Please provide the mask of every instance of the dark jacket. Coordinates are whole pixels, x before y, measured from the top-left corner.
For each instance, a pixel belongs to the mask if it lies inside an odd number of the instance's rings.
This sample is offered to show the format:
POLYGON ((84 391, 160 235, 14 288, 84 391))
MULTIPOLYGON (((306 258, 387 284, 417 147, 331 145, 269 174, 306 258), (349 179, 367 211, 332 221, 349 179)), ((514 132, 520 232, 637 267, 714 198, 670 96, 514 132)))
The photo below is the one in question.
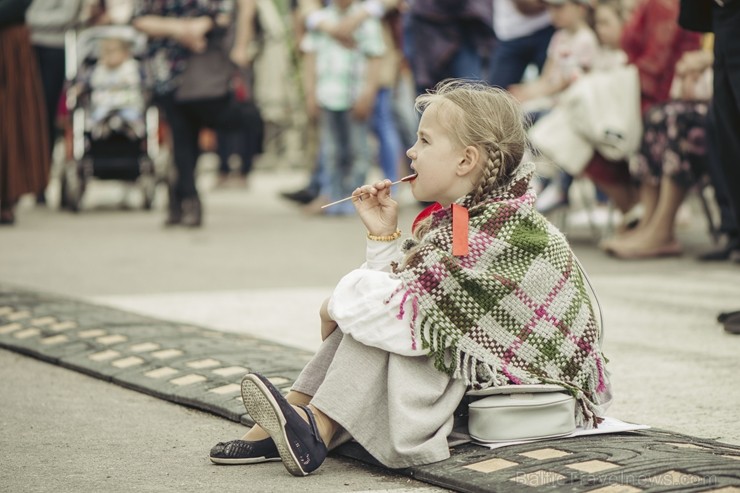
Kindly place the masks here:
POLYGON ((714 0, 681 0, 679 19, 678 22, 681 27, 688 30, 700 32, 712 32, 712 13, 714 4, 714 0))
POLYGON ((11 25, 25 23, 25 15, 26 11, 30 5, 31 0, 0 0, 0 27, 3 27, 11 25))

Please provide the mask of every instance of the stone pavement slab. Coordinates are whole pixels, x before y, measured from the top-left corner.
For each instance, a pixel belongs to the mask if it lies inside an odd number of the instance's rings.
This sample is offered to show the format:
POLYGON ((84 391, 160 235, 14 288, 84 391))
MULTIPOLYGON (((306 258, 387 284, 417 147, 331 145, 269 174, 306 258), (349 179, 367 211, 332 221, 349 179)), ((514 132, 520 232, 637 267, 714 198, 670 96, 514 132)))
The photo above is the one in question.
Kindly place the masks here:
MULTIPOLYGON (((0 346, 131 388, 163 399, 210 412, 234 421, 251 424, 251 418, 245 413, 239 394, 239 383, 244 373, 254 370, 264 374, 286 393, 312 353, 245 335, 217 332, 204 327, 168 322, 58 296, 0 286, 0 346)), ((450 459, 438 463, 397 471, 419 480, 461 492, 526 491, 532 488, 574 492, 703 491, 740 492, 740 447, 661 430, 644 430, 616 435, 602 435, 527 443, 493 450, 469 443, 453 446, 450 459)), ((350 444, 336 451, 341 455, 378 465, 358 444, 350 444)))

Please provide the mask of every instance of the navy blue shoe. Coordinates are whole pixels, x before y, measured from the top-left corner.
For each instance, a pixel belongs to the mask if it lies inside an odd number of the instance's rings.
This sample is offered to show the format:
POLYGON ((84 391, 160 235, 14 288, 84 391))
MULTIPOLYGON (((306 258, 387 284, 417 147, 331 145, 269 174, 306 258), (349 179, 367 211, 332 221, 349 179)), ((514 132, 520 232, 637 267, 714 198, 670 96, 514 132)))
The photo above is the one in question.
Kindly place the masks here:
POLYGON ((265 439, 256 441, 235 440, 227 442, 220 442, 213 447, 210 452, 210 459, 213 463, 225 465, 230 465, 253 464, 281 460, 276 446, 274 442, 270 437, 265 439))
POLYGON ((270 435, 286 468, 295 476, 304 476, 316 470, 326 458, 328 451, 322 440, 313 414, 307 406, 299 406, 306 412, 309 422, 307 423, 293 408, 275 387, 262 375, 251 373, 244 377, 241 384, 241 392, 244 404, 251 417, 270 435))

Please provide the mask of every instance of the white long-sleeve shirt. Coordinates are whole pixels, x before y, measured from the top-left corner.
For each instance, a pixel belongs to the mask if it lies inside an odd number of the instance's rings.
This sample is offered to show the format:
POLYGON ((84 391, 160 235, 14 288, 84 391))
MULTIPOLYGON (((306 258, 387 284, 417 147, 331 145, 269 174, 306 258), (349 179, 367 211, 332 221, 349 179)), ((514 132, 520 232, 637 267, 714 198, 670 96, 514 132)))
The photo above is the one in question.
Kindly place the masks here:
POLYGON ((402 292, 388 299, 400 286, 401 281, 391 274, 390 262, 402 260, 401 240, 390 242, 367 241, 366 262, 359 268, 351 271, 341 279, 335 288, 328 307, 329 314, 337 323, 342 332, 351 336, 360 343, 404 356, 425 356, 429 352, 423 349, 417 333, 416 341, 412 337, 412 331, 409 323, 412 307, 409 299, 403 309, 409 314, 399 321, 398 316, 403 298, 402 292))

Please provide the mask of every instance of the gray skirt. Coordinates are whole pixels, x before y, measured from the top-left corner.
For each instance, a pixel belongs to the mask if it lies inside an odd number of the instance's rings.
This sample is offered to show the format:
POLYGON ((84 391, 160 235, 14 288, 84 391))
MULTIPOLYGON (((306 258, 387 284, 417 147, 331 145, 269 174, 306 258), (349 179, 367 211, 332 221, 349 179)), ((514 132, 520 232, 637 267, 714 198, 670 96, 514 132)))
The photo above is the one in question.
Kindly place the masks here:
POLYGON ((330 444, 330 449, 350 439, 355 439, 376 459, 388 468, 400 468, 440 461, 449 457, 447 437, 453 429, 453 413, 466 393, 466 387, 462 381, 453 379, 435 368, 431 358, 402 356, 364 345, 336 329, 322 344, 313 358, 305 367, 293 386, 293 390, 312 396, 311 404, 335 421, 343 430, 339 431, 330 444))

